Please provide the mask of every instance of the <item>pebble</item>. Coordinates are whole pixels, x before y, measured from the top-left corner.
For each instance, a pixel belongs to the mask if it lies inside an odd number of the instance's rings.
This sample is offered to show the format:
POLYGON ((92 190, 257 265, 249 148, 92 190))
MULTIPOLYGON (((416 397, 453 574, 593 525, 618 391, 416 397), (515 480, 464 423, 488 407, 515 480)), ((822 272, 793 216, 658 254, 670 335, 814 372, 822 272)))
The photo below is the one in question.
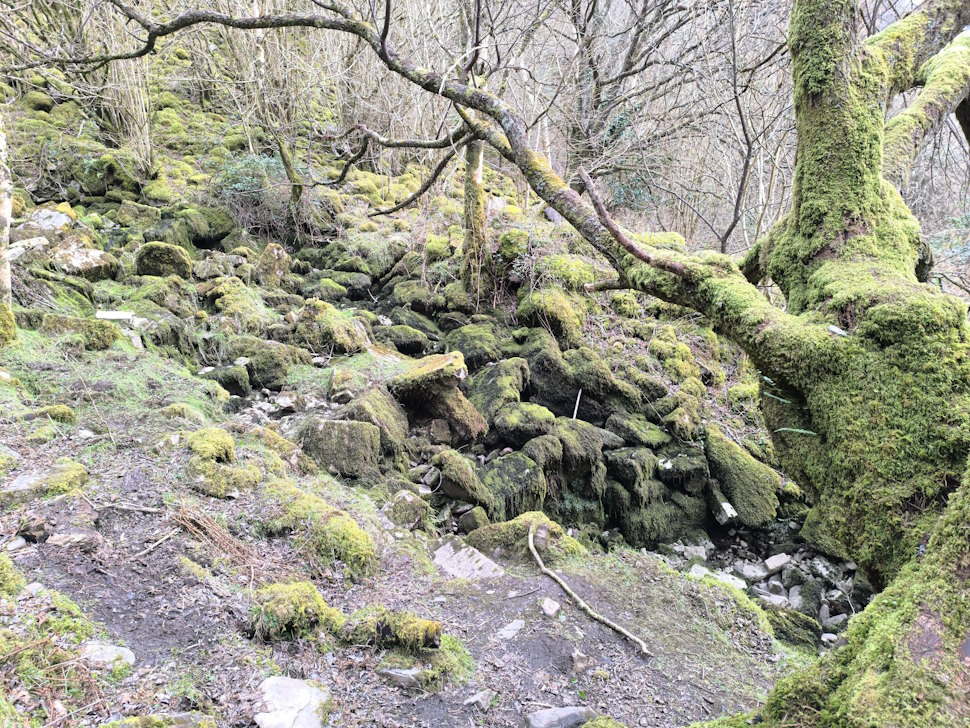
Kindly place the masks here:
POLYGON ((560 612, 562 606, 557 602, 549 598, 544 598, 540 605, 542 611, 548 618, 556 618, 560 612))
POLYGON ((135 663, 135 655, 130 649, 93 640, 84 643, 81 647, 81 657, 95 667, 112 667, 118 661, 131 666, 135 663))
POLYGON ((525 621, 517 618, 496 632, 496 637, 502 640, 507 640, 511 639, 517 635, 525 625, 525 621))
POLYGON ((496 692, 490 689, 485 689, 471 696, 464 701, 463 705, 474 705, 482 711, 487 712, 490 707, 493 700, 496 696, 496 692))

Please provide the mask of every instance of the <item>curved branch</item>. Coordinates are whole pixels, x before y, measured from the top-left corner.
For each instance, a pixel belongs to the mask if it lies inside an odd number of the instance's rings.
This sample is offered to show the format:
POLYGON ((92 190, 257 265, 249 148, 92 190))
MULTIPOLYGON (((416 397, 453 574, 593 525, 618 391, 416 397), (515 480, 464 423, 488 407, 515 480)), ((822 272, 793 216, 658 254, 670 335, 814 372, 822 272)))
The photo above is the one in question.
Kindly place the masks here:
POLYGON ((945 124, 950 113, 954 112, 970 93, 970 32, 964 32, 939 53, 931 58, 919 71, 917 81, 924 86, 914 101, 886 125, 884 140, 883 174, 890 181, 899 186, 904 183, 923 144, 945 124))
POLYGON ((928 0, 917 8, 865 42, 865 49, 869 51, 868 68, 878 71, 878 64, 886 64, 888 72, 884 79, 884 96, 889 98, 918 84, 921 68, 935 55, 955 38, 970 22, 970 0, 928 0))
POLYGON ((401 202, 389 208, 383 209, 368 213, 368 217, 374 217, 388 215, 405 208, 412 204, 425 194, 440 176, 459 150, 463 147, 470 141, 475 138, 474 135, 469 135, 455 143, 454 147, 442 158, 432 173, 422 184, 418 190, 401 202))

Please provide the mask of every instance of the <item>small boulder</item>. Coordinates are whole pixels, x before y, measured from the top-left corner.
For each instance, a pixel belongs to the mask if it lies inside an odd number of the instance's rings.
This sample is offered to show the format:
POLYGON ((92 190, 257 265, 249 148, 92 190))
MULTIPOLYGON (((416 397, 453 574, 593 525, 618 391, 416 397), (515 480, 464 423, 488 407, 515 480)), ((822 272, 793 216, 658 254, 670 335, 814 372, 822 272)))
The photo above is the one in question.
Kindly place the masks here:
POLYGON ((530 714, 523 719, 522 728, 577 728, 594 719, 598 716, 592 709, 581 706, 566 706, 568 707, 544 709, 530 714))
POLYGON ((184 279, 189 279, 192 269, 192 263, 188 254, 183 248, 163 242, 148 242, 140 247, 136 255, 136 274, 141 275, 161 276, 176 275, 184 279))
POLYGON ((330 690, 317 683, 280 676, 265 678, 258 688, 262 699, 261 710, 252 718, 259 728, 320 728, 326 718, 330 701, 330 690))
POLYGON ((348 477, 359 477, 375 469, 379 462, 381 450, 380 430, 375 426, 365 422, 334 420, 324 420, 311 416, 306 421, 300 431, 303 450, 320 465, 348 477))
POLYGON ((136 662, 134 653, 128 648, 112 645, 98 641, 87 641, 81 647, 81 657, 91 665, 98 668, 110 668, 118 664, 132 665, 136 662))

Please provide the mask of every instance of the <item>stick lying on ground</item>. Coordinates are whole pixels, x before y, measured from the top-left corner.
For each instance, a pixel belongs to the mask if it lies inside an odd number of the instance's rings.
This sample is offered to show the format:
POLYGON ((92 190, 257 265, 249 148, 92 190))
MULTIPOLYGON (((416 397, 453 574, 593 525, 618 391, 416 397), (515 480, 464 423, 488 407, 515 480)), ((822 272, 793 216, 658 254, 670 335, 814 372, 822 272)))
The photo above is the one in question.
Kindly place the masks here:
POLYGON ((563 590, 590 618, 601 623, 639 646, 641 653, 649 658, 654 656, 643 641, 622 627, 596 612, 571 589, 562 578, 546 567, 534 544, 534 538, 539 520, 533 520, 528 533, 528 547, 541 572, 548 576, 560 586, 563 590))

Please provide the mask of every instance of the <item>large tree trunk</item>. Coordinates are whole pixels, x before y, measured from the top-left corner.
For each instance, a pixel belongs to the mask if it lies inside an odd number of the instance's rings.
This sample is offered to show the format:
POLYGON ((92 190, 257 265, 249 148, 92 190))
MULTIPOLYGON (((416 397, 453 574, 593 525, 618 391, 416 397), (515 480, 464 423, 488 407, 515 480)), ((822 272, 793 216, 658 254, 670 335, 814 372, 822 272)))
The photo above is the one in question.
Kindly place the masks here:
POLYGON ((467 143, 465 150, 464 208, 464 226, 465 230, 462 269, 462 277, 464 285, 471 301, 477 310, 491 293, 492 286, 491 275, 491 257, 487 238, 486 203, 483 181, 483 157, 484 145, 478 140, 467 143))
POLYGON ((0 114, 0 348, 15 338, 15 325, 11 309, 12 301, 10 261, 8 257, 9 249, 9 232, 12 213, 12 177, 7 161, 7 146, 3 118, 0 114))

